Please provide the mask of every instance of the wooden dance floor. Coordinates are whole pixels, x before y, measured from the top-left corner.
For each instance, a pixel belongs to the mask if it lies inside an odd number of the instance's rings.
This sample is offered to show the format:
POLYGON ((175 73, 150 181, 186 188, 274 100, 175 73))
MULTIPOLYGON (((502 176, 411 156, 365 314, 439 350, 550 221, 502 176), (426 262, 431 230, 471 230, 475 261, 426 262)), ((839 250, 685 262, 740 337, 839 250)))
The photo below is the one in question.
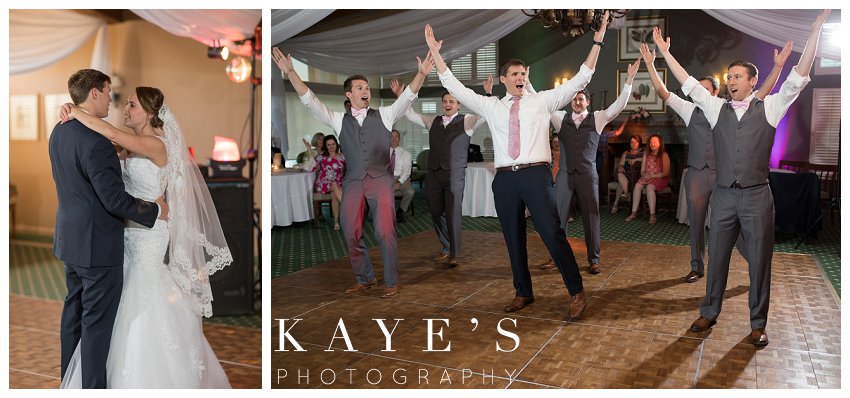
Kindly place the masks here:
MULTIPOLYGON (((381 299, 382 284, 361 295, 347 295, 342 292, 354 283, 347 256, 272 281, 272 318, 287 319, 284 329, 292 339, 282 338, 280 320, 272 323, 272 350, 286 348, 288 352, 272 352, 272 388, 788 388, 840 388, 840 309, 812 256, 778 253, 773 256, 771 304, 767 329, 771 344, 758 351, 746 339, 750 332, 747 301, 748 275, 745 261, 735 252, 722 314, 711 332, 696 334, 687 332, 705 292, 705 278, 689 285, 682 280, 689 270, 689 247, 603 241, 602 246, 602 274, 590 275, 586 269, 584 241, 569 239, 581 267, 589 308, 580 321, 566 322, 569 297, 557 270, 541 271, 536 266, 549 257, 538 235, 528 236, 529 258, 536 301, 521 311, 509 314, 501 311, 515 296, 507 253, 501 233, 464 231, 462 265, 454 270, 432 262, 440 247, 430 230, 399 241, 400 294, 390 299, 381 299), (401 319, 392 335, 390 351, 385 351, 386 339, 374 318, 384 319, 388 331, 401 319), (341 318, 354 351, 346 351, 345 334, 337 328, 341 318), (448 320, 433 322, 432 346, 429 352, 428 318, 448 320), (294 352, 293 339, 306 351, 294 352)), ((383 279, 378 249, 370 250, 380 283, 383 279)))
MULTIPOLYGON (((58 388, 60 384, 60 348, 59 333, 62 302, 20 296, 10 295, 9 340, 10 351, 9 362, 9 388, 58 388)), ((226 372, 233 388, 261 388, 261 330, 210 324, 204 324, 204 333, 226 372)))

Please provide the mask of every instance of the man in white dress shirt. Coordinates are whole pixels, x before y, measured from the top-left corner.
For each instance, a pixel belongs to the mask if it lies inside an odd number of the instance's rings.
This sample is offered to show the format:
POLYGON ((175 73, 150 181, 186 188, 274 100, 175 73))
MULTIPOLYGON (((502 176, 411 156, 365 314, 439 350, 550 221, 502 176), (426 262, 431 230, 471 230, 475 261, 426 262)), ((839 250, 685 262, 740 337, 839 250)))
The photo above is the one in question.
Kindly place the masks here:
POLYGON ((331 127, 338 133, 341 143, 346 149, 346 172, 342 184, 341 225, 348 248, 353 271, 357 283, 345 291, 349 294, 363 292, 378 284, 363 236, 364 210, 367 201, 372 212, 376 239, 379 243, 383 263, 385 288, 381 297, 388 298, 396 295, 398 291, 398 257, 393 188, 394 176, 390 166, 391 129, 394 123, 403 116, 414 100, 426 76, 434 68, 430 55, 423 62, 417 57, 419 69, 411 84, 392 105, 373 109, 369 108, 371 93, 367 78, 361 75, 350 76, 343 85, 345 95, 352 103, 351 111, 346 113, 332 111, 325 106, 300 78, 294 69, 289 55, 285 55, 277 48, 273 48, 273 58, 284 76, 288 78, 305 106, 323 123, 331 127))
POLYGON ((442 84, 455 98, 473 112, 486 119, 492 134, 497 173, 492 185, 496 207, 510 259, 516 296, 504 311, 511 312, 520 310, 534 301, 531 279, 528 264, 525 210, 528 208, 538 232, 560 272, 571 297, 567 320, 580 319, 587 305, 580 273, 573 253, 567 241, 564 229, 560 228, 554 186, 549 166, 551 159, 548 126, 551 113, 566 105, 590 80, 602 45, 609 15, 605 12, 599 31, 594 34, 594 41, 586 60, 574 78, 559 87, 534 94, 526 94, 527 70, 523 61, 513 59, 501 64, 499 81, 506 86, 507 96, 500 98, 481 96, 462 85, 447 67, 439 52, 442 42, 436 40, 431 25, 426 25, 425 36, 442 84))
POLYGON ((394 192, 401 191, 403 195, 400 205, 396 212, 397 221, 403 223, 405 220, 405 216, 414 197, 415 192, 410 179, 412 164, 411 154, 400 145, 401 136, 398 130, 393 129, 391 138, 390 159, 390 168, 392 169, 395 180, 393 187, 394 192))
POLYGON ((682 91, 693 99, 695 105, 701 109, 712 128, 717 166, 716 185, 711 195, 710 204, 712 209, 709 239, 709 259, 705 298, 700 308, 700 316, 690 327, 691 332, 705 332, 714 325, 720 313, 727 282, 731 252, 739 233, 742 233, 748 256, 750 285, 749 300, 751 333, 748 340, 757 347, 764 347, 770 342, 765 331, 769 305, 771 270, 774 236, 774 202, 768 183, 769 161, 777 126, 791 105, 810 80, 809 75, 816 52, 821 30, 830 10, 826 10, 813 22, 807 45, 797 65, 792 70, 778 93, 767 96, 763 101, 755 96, 753 89, 758 82, 758 73, 754 64, 744 61, 736 61, 729 65, 727 86, 732 99, 728 102, 713 96, 692 77, 669 53, 670 39, 664 40, 657 26, 654 32, 654 41, 674 75, 682 84, 682 91))

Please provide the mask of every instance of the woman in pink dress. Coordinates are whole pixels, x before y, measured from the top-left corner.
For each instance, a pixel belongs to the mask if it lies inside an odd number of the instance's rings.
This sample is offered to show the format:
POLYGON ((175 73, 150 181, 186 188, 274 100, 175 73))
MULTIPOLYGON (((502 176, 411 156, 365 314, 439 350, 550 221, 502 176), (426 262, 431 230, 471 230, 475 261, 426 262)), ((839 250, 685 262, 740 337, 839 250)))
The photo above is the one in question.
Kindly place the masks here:
POLYGON ((650 212, 649 224, 656 224, 656 192, 667 188, 670 178, 670 159, 665 150, 663 140, 659 135, 655 134, 649 138, 649 149, 643 156, 641 168, 641 177, 635 184, 633 193, 632 210, 631 214, 626 219, 626 223, 634 220, 640 203, 641 193, 644 187, 646 187, 646 194, 650 212))
POLYGON ((310 143, 304 140, 308 153, 305 170, 312 172, 316 171, 317 175, 315 181, 315 185, 314 192, 320 194, 330 194, 331 198, 332 212, 334 220, 334 230, 340 230, 339 217, 339 206, 342 194, 341 185, 345 169, 345 158, 334 135, 329 135, 324 137, 323 153, 314 157, 310 143))

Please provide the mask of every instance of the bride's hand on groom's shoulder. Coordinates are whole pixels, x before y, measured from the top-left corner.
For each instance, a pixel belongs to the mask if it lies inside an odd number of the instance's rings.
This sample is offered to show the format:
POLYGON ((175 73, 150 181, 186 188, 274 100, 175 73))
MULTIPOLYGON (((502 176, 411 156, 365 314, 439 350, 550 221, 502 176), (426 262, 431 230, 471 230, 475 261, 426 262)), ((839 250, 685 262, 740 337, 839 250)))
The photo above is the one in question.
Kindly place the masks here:
POLYGON ((59 115, 61 122, 59 123, 64 123, 74 119, 72 112, 76 106, 71 103, 65 103, 60 107, 60 111, 59 115))

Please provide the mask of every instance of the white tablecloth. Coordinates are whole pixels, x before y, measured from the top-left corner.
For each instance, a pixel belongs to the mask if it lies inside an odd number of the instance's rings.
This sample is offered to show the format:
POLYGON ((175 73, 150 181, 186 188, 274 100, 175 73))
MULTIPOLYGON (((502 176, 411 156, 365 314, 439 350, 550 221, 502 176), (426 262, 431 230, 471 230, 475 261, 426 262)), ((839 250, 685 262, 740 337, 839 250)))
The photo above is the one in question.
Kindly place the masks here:
POLYGON ((464 195, 462 205, 462 216, 480 217, 482 216, 491 217, 497 217, 495 206, 494 197, 491 186, 496 173, 495 167, 493 162, 476 162, 467 164, 465 179, 464 195))
POLYGON ((307 172, 278 172, 271 175, 271 194, 272 206, 271 211, 272 225, 277 226, 288 226, 295 222, 307 221, 313 218, 312 212, 313 208, 312 204, 313 186, 315 178, 315 173, 307 172))

